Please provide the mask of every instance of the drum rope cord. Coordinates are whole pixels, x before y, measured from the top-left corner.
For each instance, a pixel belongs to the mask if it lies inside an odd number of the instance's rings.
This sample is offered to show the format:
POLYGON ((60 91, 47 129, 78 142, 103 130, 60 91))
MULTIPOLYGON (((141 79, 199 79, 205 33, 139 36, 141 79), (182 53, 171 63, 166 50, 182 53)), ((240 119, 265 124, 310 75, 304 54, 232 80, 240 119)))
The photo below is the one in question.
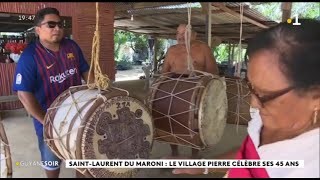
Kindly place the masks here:
POLYGON ((216 76, 210 73, 204 71, 196 70, 195 69, 193 65, 193 61, 191 55, 191 37, 192 33, 191 18, 191 12, 192 6, 191 8, 191 3, 188 3, 188 5, 189 5, 187 9, 188 13, 188 23, 186 27, 185 36, 185 43, 187 52, 187 56, 188 68, 187 70, 191 72, 190 75, 193 76, 195 72, 206 75, 207 76, 211 76, 213 78, 219 78, 219 76, 216 76))
POLYGON ((127 90, 115 87, 112 88, 115 89, 116 89, 120 91, 123 91, 127 93, 127 96, 129 96, 129 91, 127 90))
MULTIPOLYGON (((201 150, 202 149, 204 149, 200 147, 202 146, 197 145, 182 138, 181 139, 182 136, 187 137, 191 137, 191 135, 181 134, 167 134, 169 135, 164 135, 156 137, 153 138, 156 140, 162 142, 167 142, 160 139, 162 139, 167 137, 171 137, 174 136, 178 139, 190 145, 176 143, 174 142, 170 142, 170 144, 172 144, 186 147, 190 147, 201 150), (180 135, 181 137, 179 137, 180 135)), ((169 133, 166 131, 164 131, 160 129, 156 129, 159 131, 161 131, 165 133, 169 133)))
MULTIPOLYGON (((72 102, 73 103, 68 103, 61 105, 56 106, 48 108, 48 110, 51 110, 63 107, 69 107, 71 105, 76 104, 72 102)), ((97 98, 87 98, 89 99, 84 99, 80 101, 81 100, 77 100, 77 103, 81 103, 90 101, 91 100, 97 100, 97 98)))
MULTIPOLYGON (((76 109, 80 119, 82 121, 81 111, 79 110, 78 103, 79 103, 78 100, 79 99, 85 95, 85 93, 89 90, 87 90, 76 99, 74 97, 71 91, 71 89, 70 88, 68 93, 69 93, 72 99, 72 102, 66 114, 64 117, 64 119, 60 124, 59 130, 54 126, 53 121, 50 117, 48 117, 49 121, 47 121, 47 123, 49 122, 54 132, 58 137, 56 138, 46 138, 45 136, 45 142, 54 141, 54 140, 58 140, 59 145, 63 147, 64 149, 68 149, 62 141, 62 137, 63 138, 68 135, 69 135, 74 132, 78 131, 78 129, 83 128, 83 126, 79 126, 79 127, 72 130, 64 134, 58 133, 62 131, 61 128, 66 125, 67 121, 67 118, 70 112, 74 105, 76 109)), ((68 153, 69 154, 64 154, 67 152, 63 151, 63 157, 67 157, 72 159, 76 159, 76 157, 73 157, 71 152, 67 151, 68 153)), ((47 109, 55 109, 60 107, 62 106, 56 106, 51 108, 47 109)), ((95 101, 98 99, 94 99, 95 101)))
MULTIPOLYGON (((174 88, 172 88, 171 95, 172 93, 170 100, 169 107, 167 113, 168 115, 167 116, 170 116, 170 114, 169 114, 171 110, 173 98, 173 95, 174 97, 173 93, 175 90, 177 86, 178 82, 179 81, 177 81, 174 86, 174 88)), ((170 121, 169 119, 170 131, 172 134, 173 132, 172 121, 170 120, 173 120, 172 115, 171 118, 169 117, 170 121)), ((175 140, 177 141, 177 137, 178 136, 174 135, 175 140)))
MULTIPOLYGON (((79 128, 84 128, 84 126, 79 126, 79 127, 72 130, 62 135, 58 131, 55 127, 53 123, 53 122, 49 116, 48 118, 49 122, 54 132, 58 137, 56 138, 47 138, 45 135, 45 139, 44 141, 48 144, 49 141, 55 141, 53 142, 54 144, 56 139, 60 146, 61 147, 66 150, 68 149, 64 143, 63 144, 62 138, 63 138, 68 135, 69 135, 74 132, 77 132, 79 128)), ((72 155, 71 151, 62 151, 62 157, 60 157, 60 155, 56 153, 55 154, 61 159, 78 159, 72 155)), ((75 169, 79 172, 83 174, 88 170, 86 169, 82 170, 78 169, 75 169)), ((62 122, 60 125, 60 129, 62 124, 62 126, 64 126, 66 124, 62 122)), ((50 145, 49 147, 54 153, 55 151, 50 145)), ((71 105, 70 108, 68 111, 68 113, 71 108, 71 105)), ((65 118, 65 120, 67 116, 66 114, 65 118)), ((61 153, 60 150, 59 153, 61 153)), ((61 133, 61 130, 60 131, 61 133)))
MULTIPOLYGON (((177 95, 184 93, 188 91, 200 88, 205 88, 205 86, 198 86, 200 85, 190 88, 189 88, 183 91, 176 93, 172 93, 174 92, 179 81, 181 82, 185 82, 189 83, 198 84, 198 82, 191 81, 187 79, 182 79, 182 78, 178 81, 176 82, 174 87, 171 92, 164 91, 160 89, 152 87, 149 88, 151 89, 155 89, 159 91, 167 94, 167 96, 161 97, 151 100, 149 101, 152 103, 154 101, 160 100, 165 98, 172 97, 179 99, 188 103, 191 105, 196 105, 192 103, 191 103, 187 101, 182 98, 178 97, 177 95)), ((168 80, 161 82, 164 83, 168 83, 166 82, 174 81, 175 79, 170 77, 166 77, 168 80)), ((169 107, 171 107, 171 105, 172 101, 170 101, 169 107)), ((154 85, 158 85, 160 83, 154 83, 154 85)), ((190 112, 194 110, 189 110, 190 112)))
POLYGON ((10 147, 11 146, 7 143, 5 143, 5 142, 0 140, 2 142, 0 143, 4 145, 4 148, 6 146, 10 147))
POLYGON ((2 160, 0 161, 10 159, 10 156, 5 156, 4 154, 4 158, 0 159, 2 160))
MULTIPOLYGON (((60 146, 61 146, 65 149, 67 149, 66 145, 62 142, 62 138, 72 133, 72 131, 65 133, 66 134, 60 135, 60 134, 57 129, 56 129, 52 123, 51 119, 49 116, 49 121, 51 125, 53 128, 54 133, 59 137, 55 138, 45 138, 45 140, 43 141, 47 142, 51 141, 58 140, 57 142, 58 142, 60 146)), ((65 159, 63 158, 70 159, 76 159, 76 157, 72 157, 72 156, 71 152, 67 151, 68 154, 64 154, 67 152, 63 151, 62 157, 59 158, 65 159)), ((79 129, 74 129, 73 131, 77 131, 79 129)), ((48 147, 53 150, 50 146, 48 147)), ((59 153, 61 153, 60 150, 59 153)), ((57 153, 56 155, 58 156, 57 153)), ((54 141, 53 143, 55 143, 54 141)), ((54 150, 53 152, 55 152, 54 150)))
MULTIPOLYGON (((199 79, 207 75, 198 75, 193 77, 183 78, 182 77, 183 74, 181 74, 179 78, 180 83, 181 82, 194 83, 196 84, 198 82, 190 81, 193 79, 199 79)), ((173 78, 169 76, 166 75, 171 74, 173 73, 171 72, 167 72, 169 73, 165 73, 159 77, 159 79, 164 78, 169 79, 165 81, 162 82, 168 82, 177 80, 175 79, 177 78, 173 78)), ((154 82, 154 86, 155 84, 159 84, 160 83, 154 82)), ((150 88, 152 88, 151 86, 150 88)), ((153 89, 155 89, 154 87, 153 89)))
POLYGON ((248 90, 247 94, 243 94, 244 90, 244 86, 242 85, 242 81, 241 79, 235 80, 231 80, 233 79, 226 78, 227 86, 236 86, 237 90, 237 92, 233 93, 229 91, 227 92, 230 94, 228 98, 228 101, 231 101, 232 99, 236 99, 236 108, 235 112, 228 110, 228 111, 236 116, 235 122, 237 126, 237 133, 238 131, 238 127, 240 123, 240 119, 244 119, 248 122, 250 121, 246 119, 246 118, 241 115, 244 114, 248 114, 246 113, 242 113, 241 111, 241 107, 239 106, 245 102, 249 105, 251 104, 243 99, 251 94, 250 93, 248 90))
MULTIPOLYGON (((70 151, 64 142, 63 143, 63 138, 74 133, 78 132, 78 130, 82 128, 86 128, 86 130, 90 130, 94 131, 94 129, 90 127, 86 127, 83 125, 73 129, 69 130, 66 133, 62 134, 58 132, 62 132, 62 127, 67 125, 67 118, 72 108, 76 108, 76 112, 79 117, 80 121, 83 121, 82 112, 79 107, 79 103, 84 102, 92 101, 92 103, 96 103, 94 102, 98 100, 98 98, 87 98, 83 101, 83 97, 86 97, 88 91, 89 93, 89 89, 84 90, 82 94, 81 93, 79 97, 75 98, 73 92, 72 94, 72 89, 77 87, 73 86, 75 87, 69 88, 69 89, 68 93, 70 98, 72 98, 72 103, 69 103, 48 108, 48 110, 56 109, 65 106, 69 106, 63 120, 60 123, 59 131, 53 123, 53 119, 52 121, 50 117, 48 117, 48 121, 45 123, 49 123, 51 128, 53 132, 52 132, 50 137, 54 137, 52 135, 54 132, 57 137, 55 138, 47 138, 46 134, 45 136, 45 142, 53 141, 53 143, 57 144, 61 147, 59 148, 65 149, 61 152, 60 150, 61 155, 57 153, 55 154, 61 159, 75 159, 78 157, 73 157, 72 151, 74 150, 70 149, 70 151), (78 99, 82 99, 81 101, 78 99)), ((107 172, 108 176, 125 177, 132 177, 134 173, 135 174, 137 170, 133 170, 133 171, 125 173, 124 175, 123 173, 107 172)), ((89 169, 76 169, 79 173, 85 174, 88 170, 89 169)), ((100 93, 96 95, 101 97, 105 102, 106 98, 100 93)), ((54 152, 55 152, 55 148, 54 150, 50 145, 49 148, 54 152)), ((124 91, 125 90, 119 89, 120 90, 124 91)), ((108 91, 108 88, 107 90, 104 91, 108 91)), ((117 89, 119 88, 114 88, 117 89)), ((66 142, 69 143, 71 142, 66 142)))
MULTIPOLYGON (((238 127, 240 120, 239 116, 241 116, 240 113, 240 106, 241 96, 239 92, 240 92, 239 89, 239 84, 240 86, 242 85, 240 81, 240 84, 239 81, 236 81, 235 86, 236 84, 237 90, 238 93, 234 94, 234 93, 231 94, 235 96, 237 104, 236 105, 236 112, 230 111, 228 112, 231 112, 236 115, 236 117, 235 122, 237 126, 237 133, 238 131, 238 127)), ((231 86, 235 84, 230 83, 230 87, 231 86)))
POLYGON ((108 88, 110 79, 109 79, 107 75, 102 73, 101 70, 99 63, 100 56, 100 40, 99 21, 99 15, 98 2, 96 2, 96 31, 95 29, 92 45, 92 54, 90 67, 89 71, 89 75, 87 85, 89 89, 92 89, 97 88, 100 90, 105 90, 108 88), (89 82, 92 70, 94 73, 94 78, 95 82, 93 83, 91 83, 89 82))
POLYGON ((189 2, 188 5, 189 5, 187 9, 188 11, 188 24, 187 24, 184 36, 185 36, 185 42, 187 53, 188 70, 191 71, 195 70, 194 69, 193 63, 192 62, 192 58, 190 52, 190 46, 191 46, 190 44, 192 31, 191 22, 191 6, 189 2))
POLYGON ((239 94, 238 92, 237 95, 237 99, 239 103, 237 103, 236 112, 237 116, 236 117, 237 133, 239 132, 240 115, 240 105, 242 102, 241 93, 242 95, 242 83, 240 81, 236 81, 239 94))
MULTIPOLYGON (((4 126, 2 122, 0 122, 0 153, 2 153, 4 153, 0 155, 4 157, 0 159, 2 161, 6 161, 7 167, 7 173, 6 175, 7 177, 11 177, 12 175, 12 156, 10 150, 10 145, 5 131, 4 126), (2 152, 2 148, 5 151, 3 152, 2 152)), ((0 168, 1 170, 1 166, 0 164, 0 168)))
MULTIPOLYGON (((0 147, 2 146, 4 149, 8 148, 12 145, 9 145, 9 143, 5 142, 4 138, 5 139, 7 139, 6 135, 4 134, 5 137, 2 137, 0 134, 0 142, 1 146, 0 147)), ((0 130, 4 132, 5 132, 3 125, 1 124, 0 130)), ((4 159, 7 159, 11 157, 6 157, 6 155, 4 159)))
MULTIPOLYGON (((178 136, 183 136, 180 134, 174 134, 172 122, 173 121, 178 124, 193 134, 189 135, 191 134, 184 134, 182 135, 191 137, 196 134, 198 133, 185 125, 181 123, 173 117, 182 114, 192 112, 196 112, 199 108, 195 108, 189 109, 185 111, 173 114, 170 114, 171 109, 173 102, 173 98, 176 98, 187 103, 191 106, 196 106, 196 104, 191 102, 189 102, 180 97, 176 96, 185 92, 196 89, 205 88, 205 86, 201 85, 199 85, 199 82, 191 81, 192 79, 199 78, 203 77, 205 75, 196 76, 198 77, 181 78, 183 74, 180 74, 179 81, 176 81, 171 91, 171 92, 160 90, 162 89, 156 88, 152 88, 156 85, 160 83, 154 83, 152 87, 150 87, 152 89, 156 89, 166 94, 168 94, 163 97, 156 98, 150 101, 149 103, 154 103, 152 102, 160 100, 162 99, 171 97, 170 100, 167 114, 165 114, 155 109, 152 110, 162 115, 162 117, 154 118, 154 120, 160 119, 164 117, 165 117, 169 118, 169 122, 170 132, 165 132, 169 134, 170 135, 161 136, 154 138, 156 139, 160 139, 169 136, 173 137, 177 141, 184 141, 190 144, 192 148, 201 149, 201 147, 193 143, 187 141, 180 137, 178 136), (183 91, 177 92, 175 92, 177 86, 179 82, 186 82, 190 83, 197 84, 197 85, 191 88, 189 88, 183 91)), ((174 81, 177 79, 167 76, 162 76, 168 79, 162 82, 162 83, 171 82, 169 81, 174 81)), ((161 129, 155 128, 156 129, 160 131, 161 131, 161 129)), ((170 144, 174 144, 176 143, 172 143, 170 144)))
MULTIPOLYGON (((1 140, 0 141, 1 147, 2 145, 4 150, 5 149, 9 147, 10 147, 10 145, 1 140)), ((3 161, 1 160, 6 160, 12 157, 8 156, 8 157, 4 155, 4 158, 0 160, 3 161)))
MULTIPOLYGON (((168 131, 164 131, 162 130, 157 128, 158 131, 162 131, 163 133, 167 133, 169 134, 167 135, 161 135, 161 136, 159 135, 158 137, 154 137, 155 140, 163 142, 167 142, 162 140, 162 139, 167 137, 171 137, 173 136, 176 140, 179 139, 179 140, 184 142, 190 145, 176 143, 174 142, 170 142, 170 144, 172 144, 182 146, 194 148, 199 150, 204 149, 200 147, 202 146, 197 145, 182 138, 180 137, 192 137, 192 135, 180 134, 174 134, 166 132, 168 131)), ((195 134, 197 134, 196 131, 195 134)))

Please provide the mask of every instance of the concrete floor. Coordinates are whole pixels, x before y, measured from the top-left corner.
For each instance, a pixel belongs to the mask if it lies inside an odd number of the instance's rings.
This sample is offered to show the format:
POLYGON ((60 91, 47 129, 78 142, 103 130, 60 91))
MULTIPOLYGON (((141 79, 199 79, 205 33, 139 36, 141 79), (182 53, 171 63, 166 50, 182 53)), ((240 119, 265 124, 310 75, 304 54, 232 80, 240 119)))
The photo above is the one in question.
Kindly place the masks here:
MULTIPOLYGON (((37 141, 33 126, 32 120, 26 116, 25 112, 21 110, 16 110, 14 111, 2 113, 2 122, 5 128, 10 147, 11 155, 13 166, 13 178, 20 178, 30 177, 39 178, 44 178, 46 177, 44 172, 40 166, 29 166, 25 167, 21 166, 16 166, 15 162, 26 161, 40 161, 40 155, 37 146, 37 141)), ((246 134, 246 127, 240 126, 238 128, 234 125, 228 124, 221 140, 215 147, 202 151, 201 156, 206 159, 209 159, 228 150, 240 145, 246 134)), ((151 177, 165 177, 169 178, 194 177, 189 175, 171 175, 171 169, 140 169, 136 177, 142 178, 151 177)), ((170 153, 169 145, 163 143, 155 142, 152 151, 151 159, 158 159, 170 153)), ((63 163, 60 177, 71 178, 75 177, 73 169, 66 169, 63 163)), ((183 147, 179 147, 181 154, 186 156, 190 155, 191 151, 190 149, 183 147)), ((201 175, 195 177, 222 177, 224 174, 217 174, 215 175, 201 175)))
POLYGON ((144 76, 145 74, 143 70, 142 69, 143 66, 141 65, 136 65, 132 66, 132 69, 128 70, 117 70, 115 76, 115 80, 118 81, 124 81, 133 80, 137 80, 141 77, 139 76, 144 76))

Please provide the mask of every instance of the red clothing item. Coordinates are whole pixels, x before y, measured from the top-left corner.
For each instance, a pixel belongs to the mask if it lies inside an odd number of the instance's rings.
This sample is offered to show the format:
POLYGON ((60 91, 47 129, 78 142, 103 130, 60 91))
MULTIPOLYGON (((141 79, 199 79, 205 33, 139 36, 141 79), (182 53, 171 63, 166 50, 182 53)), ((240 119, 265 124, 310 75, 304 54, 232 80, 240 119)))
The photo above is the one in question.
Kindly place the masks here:
MULTIPOLYGON (((228 173, 228 178, 269 178, 269 176, 265 168, 231 168, 228 173)), ((260 160, 260 158, 255 147, 253 142, 249 135, 245 138, 245 139, 236 157, 236 160, 244 160, 248 159, 253 160, 260 160)))

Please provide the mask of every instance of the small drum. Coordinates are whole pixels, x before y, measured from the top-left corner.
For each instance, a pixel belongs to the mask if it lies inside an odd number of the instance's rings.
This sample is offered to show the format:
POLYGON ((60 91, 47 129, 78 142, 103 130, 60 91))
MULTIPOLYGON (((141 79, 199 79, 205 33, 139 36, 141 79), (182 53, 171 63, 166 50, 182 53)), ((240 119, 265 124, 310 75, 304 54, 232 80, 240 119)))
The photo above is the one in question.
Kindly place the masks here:
MULTIPOLYGON (((148 159, 152 149, 153 135, 153 126, 151 114, 143 103, 129 96, 126 91, 112 87, 105 91, 100 92, 96 89, 88 89, 87 86, 78 86, 70 88, 57 97, 48 110, 45 117, 44 130, 44 134, 47 144, 57 156, 64 160, 71 159, 104 159, 148 159)), ((137 169, 128 168, 124 169, 116 168, 90 168, 86 169, 76 169, 88 178, 127 177, 132 177, 137 173, 137 169)))
POLYGON ((227 111, 227 104, 226 85, 224 80, 225 79, 217 76, 197 75, 192 76, 169 73, 169 74, 161 76, 154 81, 151 85, 147 101, 153 117, 155 132, 154 139, 161 142, 191 147, 195 149, 204 149, 218 143, 222 136, 226 125, 227 111))
POLYGON ((248 123, 251 119, 250 112, 250 101, 251 97, 250 92, 246 83, 245 80, 241 79, 237 77, 226 77, 225 79, 227 87, 228 107, 228 114, 227 123, 230 124, 248 125, 248 123))
POLYGON ((4 127, 1 121, 0 122, 0 151, 1 161, 0 168, 1 172, 0 177, 3 178, 12 178, 12 163, 11 154, 8 141, 7 138, 4 127))

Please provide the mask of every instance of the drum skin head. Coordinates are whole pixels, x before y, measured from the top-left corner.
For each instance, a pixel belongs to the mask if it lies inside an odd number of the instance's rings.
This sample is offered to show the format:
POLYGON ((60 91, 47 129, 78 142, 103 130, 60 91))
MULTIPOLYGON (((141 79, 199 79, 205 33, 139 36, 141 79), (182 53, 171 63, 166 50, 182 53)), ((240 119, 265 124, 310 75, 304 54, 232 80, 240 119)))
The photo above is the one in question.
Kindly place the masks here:
MULTIPOLYGON (((107 101, 101 103, 97 102, 97 107, 95 111, 87 120, 84 125, 82 135, 78 138, 82 153, 82 159, 99 159, 103 160, 112 159, 149 159, 150 152, 152 148, 153 134, 153 127, 150 113, 145 109, 141 109, 145 106, 140 101, 128 96, 119 96, 108 99, 107 101)), ((123 177, 124 174, 131 176, 137 171, 131 168, 125 169, 113 168, 107 169, 89 168, 88 170, 93 177, 123 177)))
MULTIPOLYGON (((86 87, 72 87, 61 94, 52 104, 46 113, 44 127, 44 136, 49 147, 57 156, 64 160, 69 159, 88 159, 97 160, 120 159, 148 159, 152 150, 154 130, 151 115, 148 109, 143 103, 132 97, 124 90, 117 88, 111 88, 105 91, 100 92, 96 89, 90 90, 86 87), (59 136, 64 137, 59 140, 59 136)), ((90 168, 84 169, 78 168, 77 170, 89 178, 132 177, 137 173, 138 169, 129 168, 125 169, 115 168, 90 168)))
POLYGON ((227 102, 226 85, 223 77, 219 79, 212 79, 207 85, 202 95, 199 110, 199 121, 200 136, 205 147, 210 147, 218 143, 222 137, 226 125, 227 115, 227 111, 228 107, 227 102))

